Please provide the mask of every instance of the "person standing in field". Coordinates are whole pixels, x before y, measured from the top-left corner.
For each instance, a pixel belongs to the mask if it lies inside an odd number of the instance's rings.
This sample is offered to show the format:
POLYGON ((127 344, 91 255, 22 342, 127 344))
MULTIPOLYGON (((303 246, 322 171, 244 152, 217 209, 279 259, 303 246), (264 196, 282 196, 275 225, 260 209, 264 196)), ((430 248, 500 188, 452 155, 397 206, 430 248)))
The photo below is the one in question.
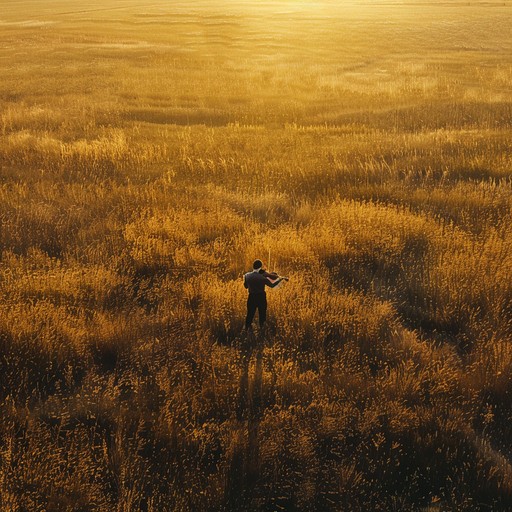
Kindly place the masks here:
POLYGON ((252 329, 252 322, 257 309, 258 311, 258 317, 260 329, 262 329, 266 320, 267 304, 265 286, 273 288, 283 281, 288 281, 288 277, 281 277, 274 273, 269 273, 263 269, 263 262, 258 259, 253 262, 253 270, 244 275, 244 286, 249 292, 247 303, 247 313, 245 323, 246 330, 252 329))

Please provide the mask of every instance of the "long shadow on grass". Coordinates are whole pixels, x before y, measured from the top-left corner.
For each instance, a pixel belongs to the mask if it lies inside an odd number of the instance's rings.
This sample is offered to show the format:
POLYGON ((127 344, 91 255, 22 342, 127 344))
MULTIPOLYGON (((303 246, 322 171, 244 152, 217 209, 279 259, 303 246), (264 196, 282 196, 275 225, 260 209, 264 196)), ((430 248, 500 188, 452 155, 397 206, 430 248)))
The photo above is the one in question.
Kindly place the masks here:
POLYGON ((241 370, 237 402, 237 420, 242 421, 247 421, 247 441, 245 445, 245 453, 239 452, 237 460, 233 460, 228 496, 228 500, 231 506, 250 506, 255 494, 260 475, 259 436, 260 425, 262 414, 262 387, 264 331, 260 331, 257 335, 251 330, 245 333, 241 341, 241 370), (252 366, 250 361, 254 360, 254 369, 251 373, 252 366))

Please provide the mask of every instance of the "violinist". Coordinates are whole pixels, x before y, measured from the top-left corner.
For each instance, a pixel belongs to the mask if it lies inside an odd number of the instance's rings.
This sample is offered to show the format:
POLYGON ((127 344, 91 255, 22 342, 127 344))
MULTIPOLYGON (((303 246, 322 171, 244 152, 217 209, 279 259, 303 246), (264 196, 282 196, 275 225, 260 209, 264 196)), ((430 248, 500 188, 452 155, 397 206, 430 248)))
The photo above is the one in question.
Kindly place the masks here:
POLYGON ((245 324, 245 328, 248 330, 252 328, 252 322, 257 309, 258 311, 258 317, 260 329, 263 328, 266 318, 267 304, 265 288, 267 286, 273 288, 283 281, 288 281, 288 277, 282 277, 274 272, 270 273, 264 270, 262 261, 258 259, 253 262, 253 270, 244 275, 244 286, 249 292, 247 303, 247 314, 245 324))

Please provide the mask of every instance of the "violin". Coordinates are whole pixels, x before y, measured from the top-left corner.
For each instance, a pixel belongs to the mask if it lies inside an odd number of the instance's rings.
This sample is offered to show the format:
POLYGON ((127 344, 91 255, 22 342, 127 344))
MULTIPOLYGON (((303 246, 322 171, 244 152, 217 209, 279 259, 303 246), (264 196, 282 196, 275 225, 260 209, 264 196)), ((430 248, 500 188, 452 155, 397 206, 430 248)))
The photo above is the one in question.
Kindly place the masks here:
POLYGON ((262 268, 259 272, 261 274, 273 281, 280 278, 286 281, 290 280, 289 279, 289 278, 284 276, 280 276, 275 272, 269 272, 266 270, 262 268))

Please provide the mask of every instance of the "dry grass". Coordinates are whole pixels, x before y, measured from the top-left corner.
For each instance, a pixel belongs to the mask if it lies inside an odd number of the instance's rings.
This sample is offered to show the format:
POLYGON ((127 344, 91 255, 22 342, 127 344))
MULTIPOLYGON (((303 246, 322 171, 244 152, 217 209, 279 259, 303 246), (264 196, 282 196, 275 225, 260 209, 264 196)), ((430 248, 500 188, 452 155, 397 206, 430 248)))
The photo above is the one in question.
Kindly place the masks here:
POLYGON ((342 5, 338 2, 224 2, 204 2, 94 4, 7 2, 0 23, 0 293, 0 508, 8 512, 36 511, 391 510, 509 510, 512 505, 511 429, 512 311, 511 49, 509 5, 342 5), (291 277, 289 283, 269 292, 269 331, 250 359, 242 332, 246 296, 240 279, 254 258, 270 254, 273 268, 291 277))

